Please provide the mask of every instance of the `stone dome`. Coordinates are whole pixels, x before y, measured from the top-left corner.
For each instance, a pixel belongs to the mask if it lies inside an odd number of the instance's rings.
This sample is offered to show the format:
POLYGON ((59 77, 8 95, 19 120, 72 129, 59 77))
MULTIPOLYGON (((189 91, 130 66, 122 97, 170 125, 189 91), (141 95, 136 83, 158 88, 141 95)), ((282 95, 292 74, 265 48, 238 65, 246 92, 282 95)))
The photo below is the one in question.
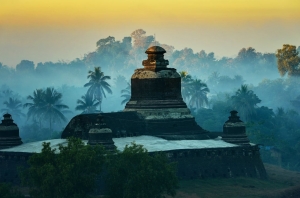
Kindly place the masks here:
POLYGON ((169 61, 164 59, 164 53, 166 53, 165 49, 161 47, 157 46, 153 46, 149 48, 144 52, 147 54, 148 54, 148 59, 142 61, 142 65, 144 66, 144 69, 148 70, 157 71, 163 69, 164 69, 169 65, 169 61))
POLYGON ((153 46, 149 48, 144 52, 147 54, 161 54, 166 53, 165 49, 159 46, 153 46))

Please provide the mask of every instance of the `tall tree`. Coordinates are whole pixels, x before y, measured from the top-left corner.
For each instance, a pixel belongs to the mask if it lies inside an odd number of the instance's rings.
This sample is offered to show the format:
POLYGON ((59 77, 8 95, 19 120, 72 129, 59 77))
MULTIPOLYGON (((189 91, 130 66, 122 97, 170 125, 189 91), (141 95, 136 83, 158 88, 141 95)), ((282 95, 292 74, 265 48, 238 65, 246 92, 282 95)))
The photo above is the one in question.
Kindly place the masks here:
POLYGON ((16 98, 11 98, 11 96, 8 100, 3 102, 3 104, 7 107, 0 110, 3 112, 6 112, 11 114, 15 119, 19 119, 24 116, 26 115, 24 114, 23 114, 21 110, 22 104, 20 100, 16 98))
POLYGON ((84 85, 84 87, 89 87, 88 91, 87 93, 92 96, 97 100, 99 101, 99 109, 101 112, 101 104, 104 96, 105 99, 106 97, 105 91, 106 92, 112 95, 112 92, 110 88, 110 84, 108 84, 107 80, 111 79, 111 77, 109 76, 105 76, 100 67, 95 67, 93 72, 91 70, 87 73, 89 74, 87 77, 89 80, 90 78, 89 82, 84 85))
POLYGON ((132 59, 128 62, 135 67, 139 66, 144 58, 145 58, 145 56, 144 52, 152 45, 154 40, 154 36, 150 35, 151 36, 146 36, 146 31, 145 31, 142 29, 137 29, 131 33, 131 37, 133 42, 133 46, 130 52, 132 59))
POLYGON ((67 105, 63 104, 61 98, 62 98, 62 94, 58 92, 53 88, 48 87, 44 92, 44 100, 43 105, 40 109, 41 113, 43 119, 48 119, 49 121, 49 127, 52 132, 52 125, 54 121, 59 121, 57 122, 66 121, 66 116, 65 118, 64 113, 67 113, 66 109, 70 108, 67 105))
POLYGON ((278 49, 276 53, 277 60, 277 64, 278 70, 281 76, 284 76, 287 72, 288 76, 300 76, 300 57, 298 56, 299 52, 296 50, 296 46, 291 45, 287 44, 284 44, 282 49, 278 49))
POLYGON ((98 101, 90 95, 87 92, 85 95, 80 98, 83 100, 78 99, 77 102, 78 105, 77 105, 75 109, 78 110, 84 111, 82 113, 82 114, 95 113, 96 111, 97 113, 96 108, 99 104, 99 101, 98 101))
POLYGON ((38 120, 40 124, 40 128, 41 126, 41 117, 43 112, 41 110, 44 104, 44 91, 41 89, 36 89, 33 93, 32 97, 30 94, 29 96, 28 94, 27 99, 32 101, 33 102, 26 103, 22 106, 25 108, 29 107, 27 114, 27 119, 33 118, 31 119, 36 120, 38 120))
POLYGON ((193 106, 197 108, 198 109, 202 107, 204 107, 208 105, 208 100, 207 95, 210 90, 209 89, 205 83, 200 80, 196 79, 191 84, 191 88, 192 92, 191 93, 191 97, 189 103, 189 105, 193 107, 193 106))
POLYGON ((238 111, 244 121, 248 121, 251 115, 253 115, 255 112, 255 108, 261 101, 257 96, 252 90, 249 90, 247 85, 242 85, 236 92, 234 96, 231 97, 232 106, 238 111))
POLYGON ((123 94, 120 96, 124 98, 121 103, 122 105, 126 103, 130 100, 131 96, 131 87, 130 83, 127 83, 127 87, 125 89, 121 90, 121 94, 123 94))
POLYGON ((183 71, 179 72, 181 79, 181 92, 182 96, 185 101, 185 102, 189 101, 190 95, 192 91, 192 87, 191 84, 193 81, 192 76, 191 78, 191 74, 190 76, 187 71, 183 71))
POLYGON ((24 73, 34 72, 34 62, 27 60, 23 60, 18 64, 16 66, 16 71, 19 72, 26 72, 24 73))

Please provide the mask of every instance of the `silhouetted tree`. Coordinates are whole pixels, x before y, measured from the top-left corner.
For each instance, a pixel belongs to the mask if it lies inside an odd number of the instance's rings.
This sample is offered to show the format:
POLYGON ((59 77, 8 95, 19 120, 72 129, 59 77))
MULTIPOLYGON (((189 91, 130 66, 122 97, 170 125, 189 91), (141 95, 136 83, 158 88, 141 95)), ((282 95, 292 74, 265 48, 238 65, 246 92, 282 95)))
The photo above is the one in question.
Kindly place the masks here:
POLYGON ((189 104, 190 106, 194 106, 195 107, 198 109, 202 107, 204 107, 208 105, 208 100, 207 95, 210 90, 209 89, 205 83, 200 80, 196 79, 191 84, 191 90, 192 90, 190 99, 189 104))
POLYGON ((52 132, 52 123, 55 121, 61 122, 62 121, 66 121, 66 116, 65 118, 64 113, 70 112, 65 110, 69 108, 67 105, 63 104, 62 105, 61 97, 62 99, 62 94, 58 92, 53 88, 47 87, 43 94, 44 95, 43 100, 44 100, 43 103, 42 107, 40 109, 42 118, 45 119, 49 120, 49 127, 52 132))
POLYGON ((235 95, 231 97, 231 101, 233 108, 235 108, 239 113, 244 121, 248 121, 250 116, 255 113, 255 108, 257 104, 261 102, 261 101, 257 96, 252 90, 249 90, 247 85, 243 85, 236 91, 235 95))
POLYGON ((193 80, 191 76, 191 75, 187 74, 189 73, 185 71, 180 71, 182 72, 179 72, 181 79, 181 92, 182 96, 186 103, 187 102, 188 102, 191 95, 192 89, 192 88, 191 84, 193 80))
POLYGON ((33 61, 26 60, 22 60, 19 64, 16 65, 16 71, 19 72, 24 72, 28 73, 29 72, 33 72, 34 70, 34 65, 33 61))
POLYGON ((13 118, 18 119, 19 119, 24 116, 26 115, 21 112, 21 110, 22 104, 20 100, 16 98, 11 98, 11 96, 8 100, 3 103, 6 107, 6 108, 1 109, 2 112, 6 112, 11 114, 13 118))
POLYGON ((131 96, 131 87, 130 83, 127 83, 127 87, 125 89, 121 90, 121 94, 123 94, 120 96, 124 98, 121 103, 122 105, 126 103, 130 100, 131 96))
POLYGON ((239 51, 238 55, 235 60, 236 60, 237 64, 248 65, 254 64, 257 59, 257 54, 254 48, 250 47, 246 48, 248 49, 244 48, 243 48, 239 51))
POLYGON ((88 91, 87 93, 92 96, 97 100, 99 101, 99 109, 101 112, 101 104, 104 96, 105 99, 106 97, 105 91, 106 92, 112 95, 112 92, 108 83, 107 80, 111 79, 111 77, 109 76, 105 76, 100 67, 96 67, 95 66, 94 71, 89 71, 88 73, 90 74, 86 77, 90 79, 89 82, 84 85, 84 87, 89 87, 88 91))
POLYGON ((41 126, 42 113, 43 114, 42 108, 45 104, 44 97, 44 91, 41 89, 37 89, 33 92, 33 96, 29 95, 28 94, 27 99, 33 101, 29 103, 26 103, 22 106, 25 108, 29 107, 27 114, 27 119, 33 118, 31 119, 35 120, 38 120, 40 124, 40 128, 41 126))
POLYGON ((98 112, 96 111, 96 107, 99 105, 99 101, 98 101, 90 95, 87 92, 86 95, 82 96, 81 99, 83 100, 78 99, 77 102, 78 105, 77 105, 75 109, 78 110, 84 111, 81 113, 83 114, 94 113, 98 112))

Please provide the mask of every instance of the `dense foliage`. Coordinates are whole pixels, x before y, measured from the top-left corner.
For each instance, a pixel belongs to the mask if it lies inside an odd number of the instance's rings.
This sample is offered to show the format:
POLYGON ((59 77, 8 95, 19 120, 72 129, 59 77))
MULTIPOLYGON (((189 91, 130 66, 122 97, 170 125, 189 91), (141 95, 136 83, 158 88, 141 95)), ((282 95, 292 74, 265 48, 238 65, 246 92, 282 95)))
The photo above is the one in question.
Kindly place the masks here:
MULTIPOLYGON (((30 196, 41 198, 67 198, 65 197, 80 198, 89 197, 97 187, 96 178, 100 176, 106 178, 105 187, 108 197, 152 198, 158 198, 168 194, 174 197, 178 184, 178 180, 176 174, 175 163, 170 163, 165 154, 150 155, 143 146, 134 144, 125 146, 124 151, 106 151, 99 145, 94 146, 86 145, 79 138, 70 138, 67 145, 60 145, 58 150, 51 148, 50 143, 44 143, 42 152, 32 155, 29 159, 29 168, 22 171, 22 180, 24 185, 30 187, 30 196)), ((0 185, 0 193, 5 194, 9 194, 9 187, 6 185, 0 185)))
POLYGON ((209 109, 203 108, 193 111, 193 115, 195 116, 196 120, 200 126, 211 131, 221 131, 224 123, 229 115, 230 110, 235 109, 238 111, 241 118, 246 124, 247 128, 247 133, 252 143, 261 144, 261 152, 264 162, 267 162, 282 166, 289 169, 296 170, 300 170, 300 116, 299 111, 291 110, 287 110, 281 107, 279 107, 274 110, 265 106, 259 106, 261 101, 256 94, 245 85, 243 85, 234 93, 232 93, 225 96, 216 96, 210 101, 211 108, 209 109), (274 157, 274 152, 280 153, 281 157, 274 157))
POLYGON ((140 145, 133 144, 129 146, 127 144, 123 152, 118 152, 114 155, 110 155, 107 168, 108 169, 107 184, 107 193, 109 198, 117 198, 121 197, 126 198, 161 198, 165 195, 169 195, 174 196, 176 193, 176 189, 178 186, 178 180, 176 176, 175 164, 167 162, 169 161, 165 154, 161 153, 150 155, 145 148, 140 145))
POLYGON ((296 46, 285 44, 282 49, 278 49, 276 54, 277 60, 278 69, 280 73, 281 76, 283 76, 287 73, 290 76, 299 76, 300 74, 300 57, 298 56, 299 52, 296 50, 296 46))
POLYGON ((85 145, 80 139, 70 138, 67 146, 60 145, 58 150, 50 148, 50 143, 44 142, 42 152, 31 156, 28 162, 30 167, 23 172, 22 179, 24 184, 29 186, 31 191, 30 192, 31 197, 46 198, 67 198, 71 197, 76 198, 81 198, 88 197, 88 194, 94 189, 96 177, 99 174, 104 163, 104 149, 100 146, 93 146, 85 145))

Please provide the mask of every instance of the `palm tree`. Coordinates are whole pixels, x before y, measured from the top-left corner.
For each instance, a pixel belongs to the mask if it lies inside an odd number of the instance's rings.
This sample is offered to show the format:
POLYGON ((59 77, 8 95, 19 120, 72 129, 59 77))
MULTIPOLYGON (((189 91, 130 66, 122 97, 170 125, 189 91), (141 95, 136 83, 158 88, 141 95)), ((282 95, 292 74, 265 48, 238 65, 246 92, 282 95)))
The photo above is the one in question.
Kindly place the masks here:
POLYGON ((186 103, 189 99, 192 91, 192 87, 191 84, 193 81, 192 77, 185 71, 180 71, 182 72, 179 72, 181 79, 181 90, 182 96, 186 103))
POLYGON ((238 111, 242 118, 243 119, 246 121, 250 118, 249 117, 255 113, 255 108, 261 101, 257 96, 252 90, 249 90, 247 85, 242 85, 236 92, 234 96, 231 97, 231 101, 234 109, 235 108, 238 111))
POLYGON ((7 107, 0 110, 3 112, 6 112, 11 114, 14 118, 19 119, 24 116, 26 115, 22 113, 20 109, 22 106, 22 104, 20 100, 16 98, 13 98, 9 97, 8 101, 4 101, 3 104, 7 107))
POLYGON ((89 82, 84 85, 84 87, 89 87, 88 91, 87 93, 92 96, 97 100, 99 101, 99 108, 101 112, 101 105, 103 97, 106 98, 105 92, 107 92, 110 94, 112 94, 112 92, 110 88, 110 85, 105 81, 111 79, 111 77, 109 76, 105 76, 100 67, 96 67, 95 66, 94 71, 89 71, 88 74, 90 74, 86 77, 90 79, 89 82))
POLYGON ((210 90, 209 89, 207 86, 208 85, 200 80, 196 79, 191 83, 192 93, 191 91, 191 96, 189 104, 191 106, 196 106, 197 109, 208 105, 208 100, 207 95, 210 90))
POLYGON ((215 90, 217 87, 219 83, 221 75, 220 77, 220 73, 219 73, 215 71, 216 72, 212 72, 209 76, 207 81, 206 81, 210 88, 211 88, 210 90, 214 92, 216 92, 216 90, 215 90))
POLYGON ((82 98, 77 100, 77 104, 78 104, 75 109, 78 110, 84 111, 81 113, 83 114, 93 113, 97 112, 96 109, 97 105, 99 105, 99 101, 96 101, 96 99, 92 97, 92 96, 87 93, 85 95, 81 97, 82 98))
POLYGON ((49 125, 51 132, 52 130, 52 123, 55 121, 61 122, 61 120, 66 122, 66 118, 63 113, 65 113, 70 112, 65 110, 69 108, 67 105, 63 104, 62 105, 61 97, 62 99, 62 94, 57 92, 54 88, 47 87, 43 94, 44 95, 43 100, 43 104, 40 109, 41 114, 41 118, 45 119, 49 119, 49 125))
POLYGON ((131 87, 130 83, 127 83, 127 87, 125 89, 121 90, 121 94, 123 94, 120 96, 125 98, 124 99, 121 103, 122 105, 126 103, 130 100, 131 96, 131 87))
POLYGON ((30 103, 25 103, 23 106, 23 108, 29 107, 27 114, 27 119, 31 118, 32 117, 34 121, 37 119, 39 120, 40 126, 41 128, 41 117, 42 113, 41 108, 44 104, 44 91, 41 89, 37 89, 33 92, 33 96, 29 95, 28 97, 27 95, 27 99, 33 101, 30 103))
POLYGON ((2 92, 3 96, 6 96, 7 98, 7 96, 11 97, 13 95, 13 91, 9 89, 4 90, 2 92))

